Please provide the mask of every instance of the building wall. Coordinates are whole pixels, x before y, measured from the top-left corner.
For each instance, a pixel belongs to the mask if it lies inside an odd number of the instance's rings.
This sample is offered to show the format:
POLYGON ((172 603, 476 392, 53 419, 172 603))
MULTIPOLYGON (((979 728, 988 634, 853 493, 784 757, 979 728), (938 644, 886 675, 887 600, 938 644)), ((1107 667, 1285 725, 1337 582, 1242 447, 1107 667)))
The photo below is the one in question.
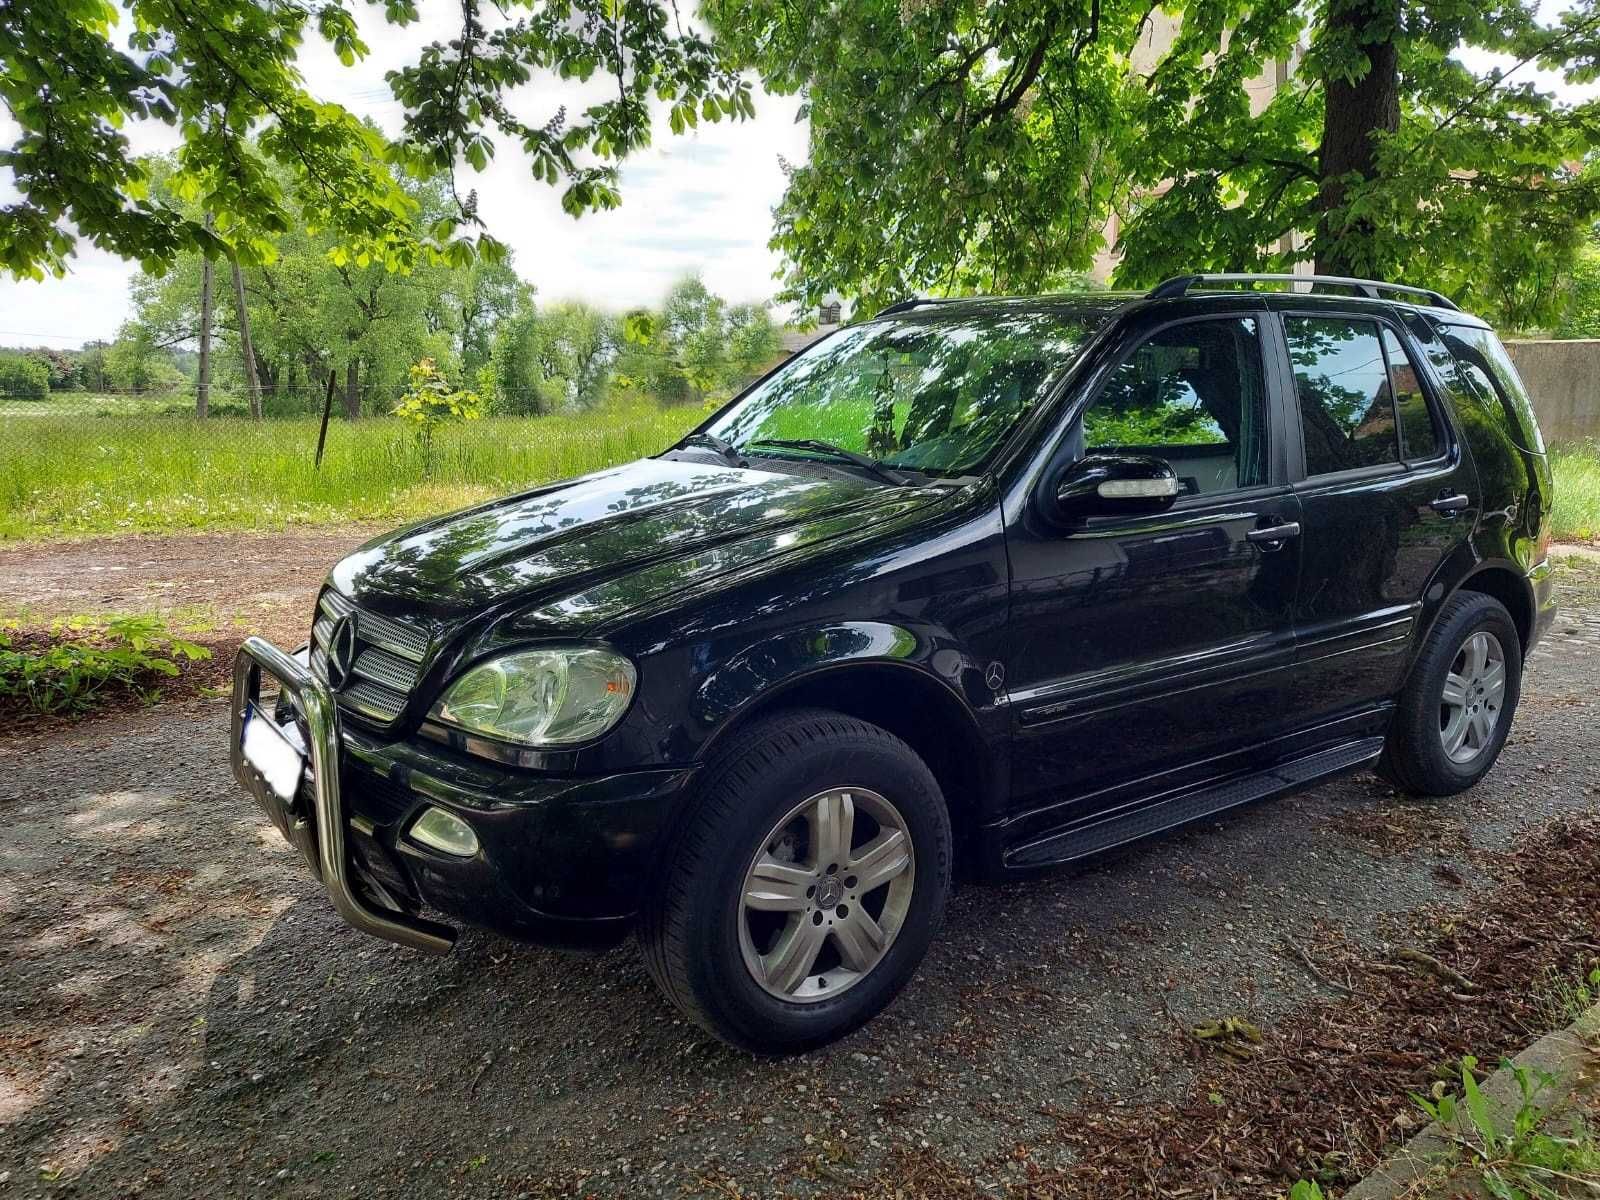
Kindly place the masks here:
POLYGON ((1551 444, 1600 438, 1600 339, 1507 341, 1507 349, 1531 396, 1543 436, 1551 444))

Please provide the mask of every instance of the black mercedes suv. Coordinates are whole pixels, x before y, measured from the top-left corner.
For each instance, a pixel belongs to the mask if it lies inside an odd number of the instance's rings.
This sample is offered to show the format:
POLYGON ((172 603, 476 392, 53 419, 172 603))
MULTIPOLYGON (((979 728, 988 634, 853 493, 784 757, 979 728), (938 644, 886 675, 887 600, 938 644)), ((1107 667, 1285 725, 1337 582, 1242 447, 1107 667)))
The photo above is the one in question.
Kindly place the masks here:
POLYGON ((1370 280, 1190 275, 1143 294, 907 301, 832 334, 769 373, 663 454, 421 523, 374 541, 335 565, 318 600, 309 645, 292 655, 250 638, 235 664, 233 771, 318 875, 343 917, 360 930, 425 950, 447 951, 459 922, 542 944, 607 945, 635 932, 651 974, 680 1009, 732 1044, 767 1052, 811 1048, 857 1027, 892 1001, 933 941, 953 878, 996 881, 1057 867, 1193 820, 1372 766, 1409 792, 1444 795, 1472 786, 1496 761, 1511 722, 1527 652, 1551 621, 1550 473, 1528 397, 1494 332, 1438 294, 1370 280))

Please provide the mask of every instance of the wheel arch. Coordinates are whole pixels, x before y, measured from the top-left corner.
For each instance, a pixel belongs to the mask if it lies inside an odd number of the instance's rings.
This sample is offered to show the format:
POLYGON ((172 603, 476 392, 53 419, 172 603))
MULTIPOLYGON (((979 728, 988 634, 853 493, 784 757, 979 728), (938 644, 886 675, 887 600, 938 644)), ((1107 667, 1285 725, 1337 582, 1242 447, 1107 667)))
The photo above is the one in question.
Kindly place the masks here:
POLYGON ((1510 564, 1490 561, 1480 566, 1457 586, 1456 592, 1469 591, 1487 595, 1499 601, 1509 612, 1517 629, 1521 652, 1525 658, 1529 649, 1535 622, 1536 605, 1532 587, 1526 577, 1510 564))
POLYGON ((725 740, 755 722, 795 708, 820 708, 839 712, 879 726, 905 741, 932 771, 944 795, 962 868, 970 868, 980 828, 986 818, 1000 768, 974 714, 953 688, 916 664, 880 659, 865 659, 815 665, 765 689, 722 723, 702 744, 697 757, 703 762, 725 740))

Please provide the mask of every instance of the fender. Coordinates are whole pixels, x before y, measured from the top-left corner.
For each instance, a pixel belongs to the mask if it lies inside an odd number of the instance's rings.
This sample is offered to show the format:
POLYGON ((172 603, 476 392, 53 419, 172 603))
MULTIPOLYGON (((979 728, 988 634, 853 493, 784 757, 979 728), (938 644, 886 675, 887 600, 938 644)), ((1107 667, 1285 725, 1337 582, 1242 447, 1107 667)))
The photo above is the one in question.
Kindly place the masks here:
POLYGON ((745 714, 823 676, 854 666, 905 672, 909 686, 931 685, 946 695, 976 739, 986 740, 979 711, 994 708, 993 692, 984 683, 982 667, 964 648, 941 631, 877 621, 844 621, 787 630, 757 642, 734 654, 702 680, 695 693, 691 720, 697 727, 709 730, 694 755, 699 762, 745 714))

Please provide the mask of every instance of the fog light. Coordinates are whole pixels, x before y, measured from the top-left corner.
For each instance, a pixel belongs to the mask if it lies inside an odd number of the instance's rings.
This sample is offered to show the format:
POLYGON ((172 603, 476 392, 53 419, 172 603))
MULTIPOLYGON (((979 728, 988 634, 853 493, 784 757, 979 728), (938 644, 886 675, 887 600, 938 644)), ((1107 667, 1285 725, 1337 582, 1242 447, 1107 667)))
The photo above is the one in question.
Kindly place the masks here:
POLYGON ((448 811, 435 807, 428 807, 410 828, 409 835, 416 842, 453 856, 470 857, 478 852, 478 839, 470 826, 464 821, 448 811))

